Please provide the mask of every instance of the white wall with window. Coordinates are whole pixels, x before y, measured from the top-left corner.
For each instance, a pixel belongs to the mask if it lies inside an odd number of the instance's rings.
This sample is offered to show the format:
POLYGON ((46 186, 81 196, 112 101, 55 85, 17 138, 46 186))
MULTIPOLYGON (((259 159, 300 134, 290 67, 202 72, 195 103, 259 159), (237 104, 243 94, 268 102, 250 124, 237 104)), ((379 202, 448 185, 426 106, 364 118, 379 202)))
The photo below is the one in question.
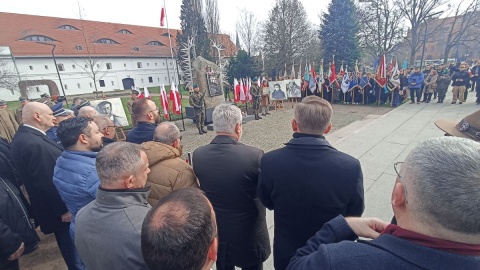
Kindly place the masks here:
MULTIPOLYGON (((133 79, 134 84, 141 88, 158 86, 162 83, 169 85, 170 81, 178 83, 175 73, 177 67, 175 61, 170 58, 137 58, 115 57, 101 58, 98 62, 94 63, 94 70, 98 71, 96 77, 95 84, 91 77, 90 65, 85 58, 74 58, 56 57, 57 66, 62 68, 59 71, 64 88, 65 94, 69 96, 94 92, 96 84, 98 90, 107 92, 112 91, 124 90, 124 82, 129 79, 133 79), (141 62, 141 68, 138 67, 141 62)), ((15 57, 18 72, 23 80, 53 80, 57 85, 59 89, 60 95, 62 95, 62 90, 54 63, 52 57, 15 57)), ((12 91, 5 89, 0 89, 0 99, 11 100, 18 100, 20 93, 18 89, 12 91)), ((37 87, 30 87, 28 95, 31 99, 39 98, 42 93, 48 92, 47 86, 39 86, 37 87)), ((9 61, 13 63, 10 57, 9 61)))

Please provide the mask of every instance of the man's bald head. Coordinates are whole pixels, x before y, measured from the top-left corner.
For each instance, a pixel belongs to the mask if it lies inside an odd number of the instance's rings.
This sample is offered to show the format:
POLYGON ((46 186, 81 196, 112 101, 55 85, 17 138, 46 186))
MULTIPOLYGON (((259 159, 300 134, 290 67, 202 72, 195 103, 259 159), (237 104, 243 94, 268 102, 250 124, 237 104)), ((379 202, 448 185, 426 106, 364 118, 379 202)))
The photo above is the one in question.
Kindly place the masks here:
POLYGON ((174 123, 170 122, 162 122, 156 127, 153 139, 154 141, 173 146, 174 142, 181 137, 179 128, 174 123))
POLYGON ((49 129, 54 126, 53 121, 55 118, 51 109, 45 104, 38 102, 30 102, 24 105, 22 116, 22 122, 25 124, 30 125, 39 129, 43 131, 47 131, 49 129))
POLYGON ((93 107, 89 106, 85 106, 81 108, 80 109, 77 116, 80 117, 92 118, 98 114, 97 112, 93 107))

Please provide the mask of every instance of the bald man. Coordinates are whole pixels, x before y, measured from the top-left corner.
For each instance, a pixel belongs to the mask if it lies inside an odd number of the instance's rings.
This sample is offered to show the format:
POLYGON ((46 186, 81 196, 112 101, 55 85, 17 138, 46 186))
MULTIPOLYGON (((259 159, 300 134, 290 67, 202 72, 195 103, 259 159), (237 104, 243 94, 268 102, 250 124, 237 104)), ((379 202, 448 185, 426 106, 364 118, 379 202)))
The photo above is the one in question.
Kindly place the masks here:
POLYGON ((46 135, 46 131, 54 126, 54 122, 55 118, 51 109, 45 104, 37 102, 30 102, 24 106, 22 116, 23 124, 13 138, 11 145, 12 156, 18 173, 25 186, 31 202, 34 214, 43 233, 48 234, 54 233, 60 250, 69 269, 84 269, 69 234, 69 227, 71 219, 71 215, 66 207, 53 183, 53 172, 57 158, 61 155, 63 148, 46 135))
POLYGON ((98 115, 98 113, 93 107, 89 106, 87 106, 80 108, 77 117, 83 117, 92 118, 97 115, 98 115))

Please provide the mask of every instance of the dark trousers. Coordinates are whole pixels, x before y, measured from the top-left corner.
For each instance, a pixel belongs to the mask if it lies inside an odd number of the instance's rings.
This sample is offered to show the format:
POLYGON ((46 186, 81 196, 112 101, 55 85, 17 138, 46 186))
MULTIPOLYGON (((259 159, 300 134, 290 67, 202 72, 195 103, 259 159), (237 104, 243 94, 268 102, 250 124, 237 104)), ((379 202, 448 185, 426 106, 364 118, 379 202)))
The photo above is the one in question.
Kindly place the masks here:
POLYGON ((428 93, 427 91, 425 99, 426 104, 427 102, 428 104, 431 100, 432 96, 433 93, 428 93))
POLYGON ((415 102, 415 98, 414 98, 416 94, 417 100, 416 98, 417 103, 418 101, 419 103, 421 98, 422 92, 421 88, 410 88, 410 94, 411 102, 415 102))
POLYGON ((69 270, 82 269, 86 269, 80 258, 78 254, 69 232, 68 226, 66 229, 59 230, 54 233, 56 240, 58 246, 66 264, 69 270))
MULTIPOLYGON (((219 270, 234 270, 235 268, 235 266, 226 266, 222 265, 218 260, 216 263, 216 269, 219 270)), ((240 269, 244 270, 263 270, 263 263, 260 263, 260 264, 243 268, 240 269)))
POLYGON ((0 259, 0 269, 3 270, 19 270, 19 263, 18 259, 13 261, 9 261, 6 259, 0 259))
POLYGON ((480 82, 476 82, 475 90, 476 92, 476 98, 477 96, 476 101, 478 103, 480 103, 480 82))

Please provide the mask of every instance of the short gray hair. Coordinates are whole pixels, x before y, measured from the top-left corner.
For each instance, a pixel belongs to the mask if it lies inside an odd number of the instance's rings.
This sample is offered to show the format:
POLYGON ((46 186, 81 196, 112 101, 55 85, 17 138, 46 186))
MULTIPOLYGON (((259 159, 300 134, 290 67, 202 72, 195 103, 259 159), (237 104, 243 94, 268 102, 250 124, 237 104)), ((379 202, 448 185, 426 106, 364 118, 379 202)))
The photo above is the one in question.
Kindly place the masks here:
POLYGON ((325 100, 319 97, 315 96, 308 96, 295 106, 294 113, 294 118, 301 133, 305 133, 319 135, 323 135, 326 129, 331 122, 333 111, 331 104, 325 100))
POLYGON ((155 130, 153 140, 156 142, 162 143, 164 144, 171 145, 174 141, 180 137, 180 131, 179 129, 174 123, 170 122, 163 122, 159 124, 155 130))
POLYGON ((97 111, 91 106, 85 106, 79 109, 77 117, 93 117, 94 115, 98 115, 97 111), (91 114, 92 113, 94 114, 91 114))
POLYGON ((141 158, 141 152, 144 152, 141 146, 136 144, 125 142, 114 142, 102 148, 102 150, 97 154, 96 161, 96 167, 98 176, 102 186, 106 185, 110 185, 117 182, 123 178, 130 175, 134 175, 141 169, 144 164, 141 158))
POLYGON ((212 119, 213 117, 213 127, 215 132, 222 132, 227 133, 234 134, 236 125, 242 123, 242 115, 240 109, 236 106, 228 104, 221 104, 216 106, 213 112, 212 119))
POLYGON ((428 224, 433 224, 454 232, 470 235, 480 235, 480 216, 478 212, 480 205, 480 143, 468 139, 453 137, 440 137, 427 140, 419 144, 408 156, 402 166, 400 173, 404 180, 408 195, 408 201, 415 218, 428 224))
POLYGON ((101 133, 102 132, 103 134, 103 130, 109 126, 114 125, 112 120, 106 115, 101 115, 95 115, 93 118, 93 120, 97 125, 101 133))

